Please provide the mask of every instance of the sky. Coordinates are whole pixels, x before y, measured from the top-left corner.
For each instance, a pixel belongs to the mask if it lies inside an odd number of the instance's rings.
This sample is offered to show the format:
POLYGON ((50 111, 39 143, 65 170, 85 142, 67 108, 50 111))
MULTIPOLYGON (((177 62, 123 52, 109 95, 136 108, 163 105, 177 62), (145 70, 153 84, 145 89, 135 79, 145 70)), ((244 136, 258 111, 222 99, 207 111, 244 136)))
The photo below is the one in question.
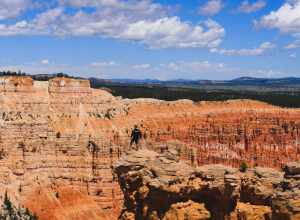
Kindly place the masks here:
POLYGON ((64 72, 73 76, 107 78, 154 79, 166 80, 173 79, 197 79, 226 80, 244 76, 276 78, 293 76, 300 78, 300 0, 180 0, 46 0, 0 0, 0 7, 0 70, 19 70, 33 74, 64 72))

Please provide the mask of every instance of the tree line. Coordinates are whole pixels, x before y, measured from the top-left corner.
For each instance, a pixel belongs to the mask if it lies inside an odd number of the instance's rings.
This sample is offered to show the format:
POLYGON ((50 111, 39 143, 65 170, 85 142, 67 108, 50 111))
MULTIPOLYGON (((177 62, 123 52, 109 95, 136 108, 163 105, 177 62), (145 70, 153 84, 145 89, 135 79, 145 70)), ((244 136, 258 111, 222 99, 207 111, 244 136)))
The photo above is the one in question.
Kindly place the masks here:
POLYGON ((241 88, 240 90, 220 89, 183 88, 175 87, 151 86, 120 85, 112 85, 107 83, 105 84, 97 84, 99 85, 92 84, 92 88, 105 88, 110 91, 113 95, 131 99, 140 98, 152 98, 169 101, 173 101, 181 99, 187 99, 195 101, 222 101, 238 99, 248 99, 262 101, 270 104, 279 106, 283 107, 287 107, 300 108, 300 91, 264 91, 263 88, 256 91, 248 91, 241 88))
POLYGON ((26 76, 30 77, 34 80, 41 81, 47 81, 53 78, 57 77, 74 78, 76 79, 80 77, 77 77, 71 76, 67 74, 62 72, 58 73, 50 74, 40 74, 32 75, 25 72, 20 71, 22 70, 17 71, 13 71, 7 70, 9 71, 0 71, 0 77, 3 76, 26 76))

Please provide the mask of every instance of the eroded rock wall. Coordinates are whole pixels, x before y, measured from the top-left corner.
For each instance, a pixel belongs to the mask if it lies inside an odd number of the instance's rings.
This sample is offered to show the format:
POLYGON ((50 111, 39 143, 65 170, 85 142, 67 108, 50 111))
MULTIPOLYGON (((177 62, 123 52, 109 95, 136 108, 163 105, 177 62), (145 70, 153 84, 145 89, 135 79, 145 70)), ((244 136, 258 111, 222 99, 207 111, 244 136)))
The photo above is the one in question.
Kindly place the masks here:
POLYGON ((98 213, 94 209, 114 210, 117 214, 122 198, 118 184, 114 179, 111 169, 112 162, 117 158, 117 154, 110 151, 115 147, 101 144, 107 138, 101 133, 97 134, 98 131, 94 131, 86 109, 104 114, 103 103, 113 104, 114 97, 105 92, 99 91, 94 92, 89 88, 89 83, 61 78, 49 82, 34 83, 28 79, 30 83, 16 85, 15 81, 25 81, 20 79, 14 80, 6 80, 5 89, 0 95, 0 126, 0 148, 1 158, 0 162, 1 190, 3 194, 5 190, 19 203, 26 206, 43 219, 63 219, 64 214, 68 216, 64 219, 83 219, 82 215, 89 219, 95 219, 95 214, 88 214, 88 211, 98 213), (62 203, 59 199, 70 198, 69 203, 77 198, 78 204, 73 203, 69 210, 76 210, 78 205, 84 206, 82 195, 87 196, 86 203, 95 202, 89 210, 83 210, 83 215, 79 213, 69 213, 60 206, 66 207, 69 205, 56 205, 62 203), (42 193, 48 200, 43 198, 50 203, 40 202, 36 203, 32 198, 39 198, 42 193), (66 188, 63 198, 55 198, 61 187, 66 188), (50 215, 49 212, 57 214, 50 215))
POLYGON ((178 153, 175 149, 170 149, 162 154, 147 150, 132 151, 123 156, 115 165, 114 169, 118 176, 119 181, 124 194, 124 209, 119 219, 126 220, 137 219, 150 220, 167 220, 171 219, 184 220, 241 220, 245 219, 266 220, 293 220, 300 219, 300 178, 298 178, 300 171, 300 163, 293 163, 286 166, 285 173, 269 168, 264 168, 258 167, 251 169, 244 173, 239 172, 237 169, 226 167, 222 165, 207 165, 194 168, 178 160, 178 153))
MULTIPOLYGON (((46 187, 46 194, 55 200, 51 210, 54 212, 61 202, 55 195, 61 187, 68 188, 67 192, 74 196, 78 192, 91 198, 100 209, 111 211, 117 215, 122 205, 122 194, 118 183, 112 172, 111 166, 129 147, 130 134, 132 127, 136 124, 140 125, 144 138, 141 145, 159 152, 163 152, 170 147, 175 147, 180 150, 180 158, 185 160, 194 165, 214 163, 221 163, 238 167, 243 160, 252 166, 256 165, 279 168, 288 161, 294 161, 299 159, 299 150, 298 143, 300 123, 300 111, 280 108, 254 101, 242 100, 223 102, 206 102, 194 103, 188 100, 170 102, 148 99, 129 100, 113 96, 106 91, 91 89, 88 81, 62 78, 56 78, 46 82, 38 82, 26 77, 0 77, 0 182, 2 195, 6 189, 12 198, 21 204, 25 204, 44 219, 47 219, 43 213, 50 209, 45 203, 34 203, 30 200, 35 194, 39 198, 40 188, 46 187)), ((71 213, 67 216, 75 216, 71 213)))

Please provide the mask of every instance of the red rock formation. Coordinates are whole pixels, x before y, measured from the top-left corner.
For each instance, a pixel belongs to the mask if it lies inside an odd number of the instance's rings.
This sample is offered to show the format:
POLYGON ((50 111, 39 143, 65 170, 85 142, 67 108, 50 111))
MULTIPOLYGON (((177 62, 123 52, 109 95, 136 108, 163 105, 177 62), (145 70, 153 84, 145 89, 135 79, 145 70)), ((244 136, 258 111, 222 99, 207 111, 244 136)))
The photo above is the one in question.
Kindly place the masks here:
POLYGON ((258 165, 263 166, 280 168, 285 162, 299 159, 299 145, 298 141, 299 135, 299 110, 294 110, 282 109, 262 103, 245 100, 231 101, 221 103, 169 103, 169 105, 157 104, 155 110, 154 103, 150 107, 145 104, 140 104, 134 107, 135 111, 143 113, 147 118, 141 116, 148 135, 158 142, 164 142, 168 140, 180 140, 183 144, 194 148, 194 151, 184 156, 191 158, 194 157, 194 164, 220 163, 238 167, 243 160, 252 166, 258 165))
POLYGON ((239 172, 237 169, 226 167, 222 165, 207 165, 195 168, 189 166, 178 160, 178 154, 176 150, 170 149, 163 154, 159 154, 152 151, 146 150, 132 151, 122 157, 115 165, 115 171, 118 175, 119 181, 124 193, 125 207, 120 218, 123 220, 140 219, 147 220, 167 220, 171 219, 184 220, 200 220, 204 219, 219 220, 245 220, 249 219, 258 220, 295 220, 300 219, 300 188, 298 174, 300 174, 300 163, 288 164, 286 170, 285 174, 270 168, 265 168, 257 167, 244 173, 239 172))
MULTIPOLYGON (((80 191, 94 200, 103 210, 119 212, 122 201, 122 194, 118 184, 111 170, 111 166, 129 146, 130 131, 135 124, 141 125, 144 136, 143 145, 161 152, 169 146, 176 146, 181 149, 181 157, 193 164, 221 163, 238 167, 243 160, 252 166, 256 165, 279 168, 286 162, 298 160, 300 149, 298 144, 300 123, 300 110, 285 109, 258 102, 247 100, 242 100, 223 102, 206 102, 194 103, 187 100, 168 102, 149 99, 143 99, 131 100, 118 98, 103 90, 91 89, 88 81, 62 78, 56 78, 46 82, 36 82, 27 77, 0 77, 0 183, 2 193, 6 190, 20 203, 32 207, 28 201, 28 197, 36 192, 39 187, 48 187, 54 185, 67 185, 76 192, 80 191)), ((47 219, 44 215, 41 219, 47 219)))
POLYGON ((2 93, 9 92, 31 92, 31 91, 33 88, 33 80, 29 77, 19 77, 7 76, 5 77, 1 77, 0 80, 0 92, 4 92, 2 93))
MULTIPOLYGON (((59 201, 48 201, 44 203, 32 200, 38 189, 54 185, 69 185, 68 193, 62 193, 62 199, 65 197, 70 198, 69 194, 74 196, 73 200, 86 201, 90 200, 82 198, 82 194, 96 202, 98 209, 113 210, 117 213, 120 208, 122 197, 118 184, 114 179, 111 169, 112 162, 117 158, 116 154, 110 154, 110 147, 101 144, 105 138, 102 133, 93 132, 93 123, 86 112, 87 108, 97 111, 102 108, 106 108, 105 104, 114 106, 115 98, 106 92, 91 90, 88 82, 65 79, 55 79, 49 82, 34 82, 29 78, 10 78, 5 81, 5 92, 0 93, 0 164, 1 190, 3 194, 6 189, 10 196, 20 204, 24 204, 39 214, 40 219, 74 219, 74 213, 65 212, 62 207, 67 206, 70 210, 78 208, 78 204, 70 202, 66 204, 59 201), (59 206, 55 210, 55 216, 47 215, 54 210, 53 206, 59 206), (13 88, 16 81, 23 83, 18 84, 17 89, 6 89, 13 88), (66 82, 61 84, 57 90, 57 81, 66 82), (43 214, 40 209, 44 210, 47 214, 43 214), (76 197, 78 191, 82 192, 76 197), (78 89, 80 93, 74 92, 78 89), (49 206, 44 206, 49 202, 49 206), (38 205, 42 205, 39 210, 38 205)), ((96 215, 95 204, 90 206, 81 204, 90 209, 92 215, 96 215)), ((93 219, 90 215, 86 215, 86 219, 93 219)), ((89 211, 82 209, 83 214, 89 211)), ((51 187, 47 193, 51 194, 51 187)), ((75 216, 82 216, 78 212, 75 216)), ((53 189, 52 195, 57 192, 53 189)))
POLYGON ((25 201, 25 206, 27 207, 41 219, 62 220, 66 220, 70 219, 75 220, 93 220, 97 219, 110 220, 116 218, 116 216, 109 215, 101 210, 98 204, 85 192, 80 192, 68 186, 54 186, 48 187, 42 186, 38 187, 27 197, 27 201, 25 201))

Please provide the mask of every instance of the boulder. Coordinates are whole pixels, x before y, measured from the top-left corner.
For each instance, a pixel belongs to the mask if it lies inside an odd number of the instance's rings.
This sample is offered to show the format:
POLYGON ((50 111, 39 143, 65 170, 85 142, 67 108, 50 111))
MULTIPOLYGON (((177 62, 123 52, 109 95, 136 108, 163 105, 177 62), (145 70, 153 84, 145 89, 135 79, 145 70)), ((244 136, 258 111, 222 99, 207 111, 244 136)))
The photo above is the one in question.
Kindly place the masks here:
POLYGON ((300 162, 289 162, 291 163, 287 163, 284 168, 285 174, 288 175, 299 175, 300 173, 300 162))
POLYGON ((174 204, 173 204, 163 217, 163 220, 175 220, 173 219, 180 220, 209 220, 211 216, 209 212, 210 211, 207 211, 204 205, 204 204, 197 203, 192 201, 187 201, 189 202, 182 202, 174 204))
POLYGON ((272 212, 271 207, 267 206, 252 205, 247 203, 241 203, 239 202, 236 207, 235 211, 230 215, 230 220, 271 220, 272 218, 272 212))

